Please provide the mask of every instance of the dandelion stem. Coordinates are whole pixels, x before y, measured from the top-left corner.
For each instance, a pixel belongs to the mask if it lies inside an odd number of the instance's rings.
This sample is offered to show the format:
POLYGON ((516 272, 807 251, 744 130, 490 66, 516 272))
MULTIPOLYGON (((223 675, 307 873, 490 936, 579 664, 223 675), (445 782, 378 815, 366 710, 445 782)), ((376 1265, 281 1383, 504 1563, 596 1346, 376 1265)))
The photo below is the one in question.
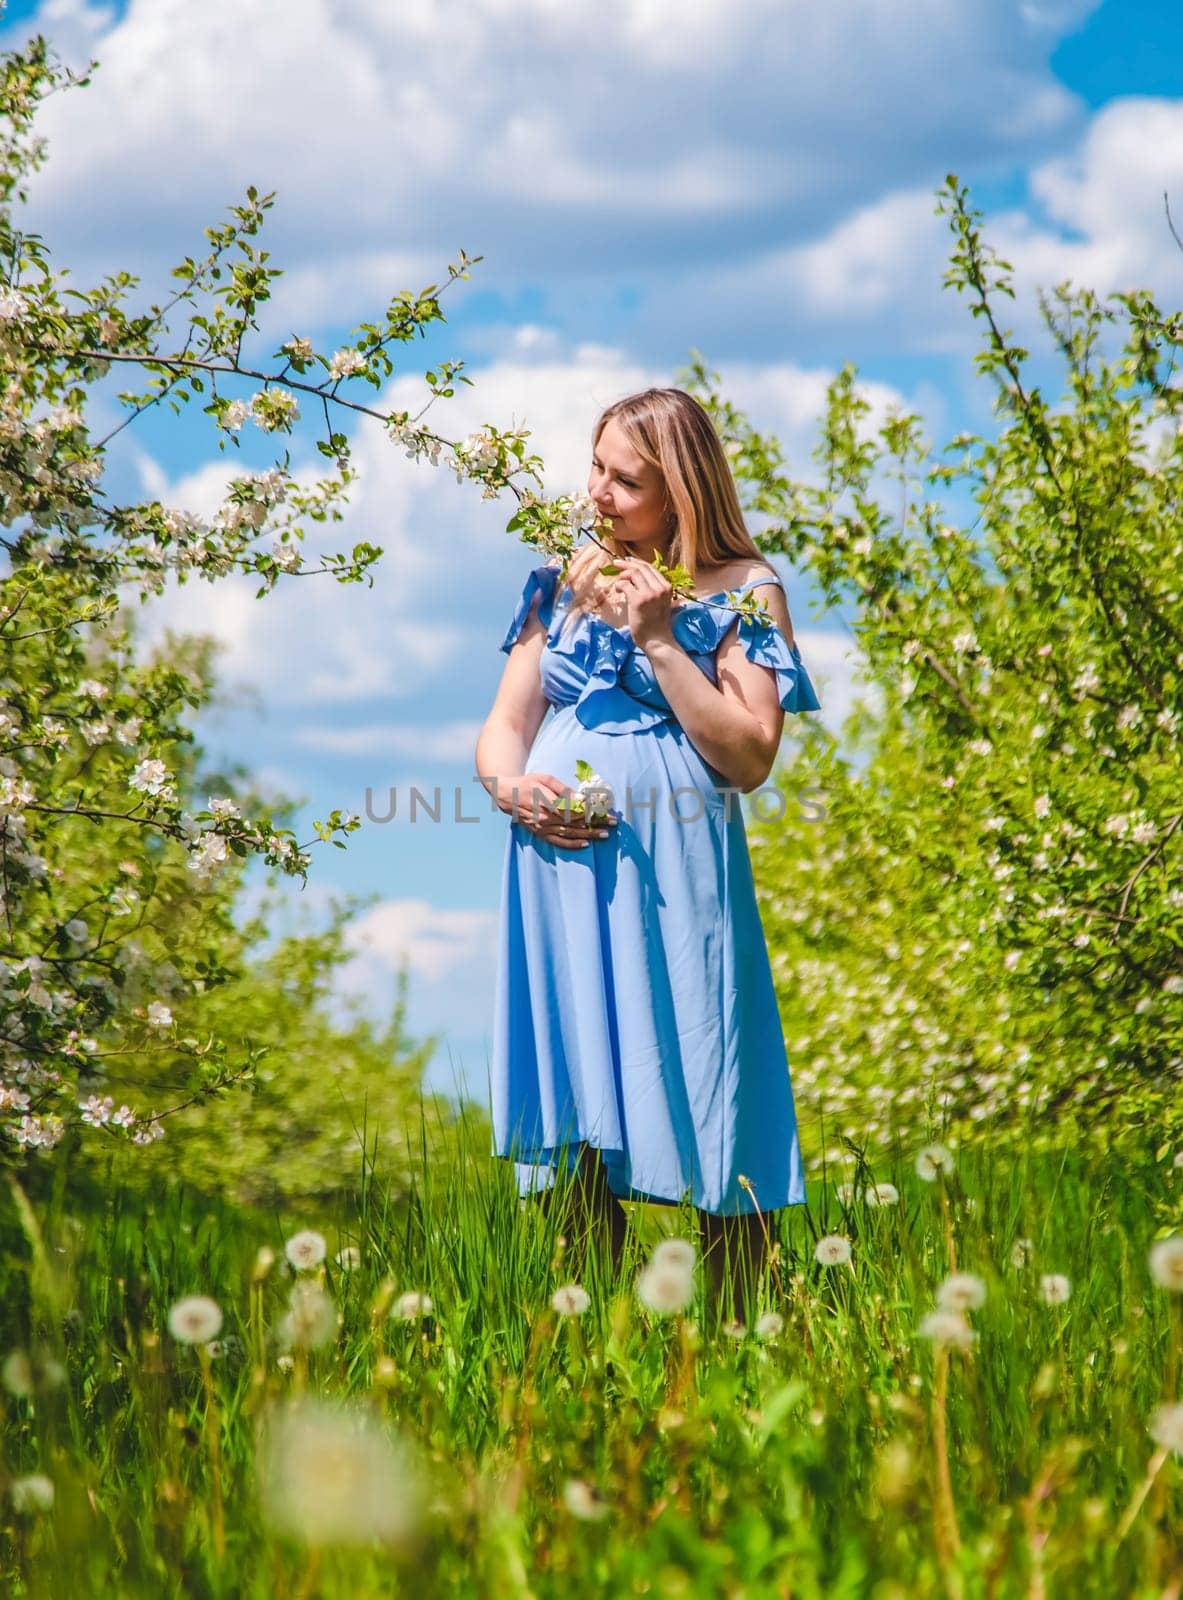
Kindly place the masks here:
POLYGON ((952 1565, 960 1543, 949 1465, 946 1408, 949 1350, 947 1345, 938 1344, 935 1354, 936 1362, 933 1401, 933 1423, 936 1485, 934 1527, 938 1558, 949 1594, 960 1597, 960 1580, 952 1565))
POLYGON ((212 1362, 206 1345, 202 1344, 199 1349, 205 1400, 205 1428, 210 1459, 211 1475, 213 1533, 215 1552, 219 1561, 225 1557, 225 1534, 221 1468, 219 1424, 212 1374, 212 1362))
POLYGON ((937 1173, 938 1189, 949 1262, 949 1271, 954 1274, 957 1270, 956 1249, 951 1214, 943 1170, 938 1166, 937 1173))
POLYGON ((1168 1448, 1164 1446, 1156 1451, 1148 1464, 1146 1475, 1136 1491, 1119 1524, 1115 1534, 1114 1543, 1119 1544, 1126 1536, 1169 1454, 1168 1448))
POLYGON ((319 1547, 313 1547, 310 1551, 304 1577, 297 1600, 310 1600, 315 1591, 320 1572, 321 1560, 321 1552, 319 1547))

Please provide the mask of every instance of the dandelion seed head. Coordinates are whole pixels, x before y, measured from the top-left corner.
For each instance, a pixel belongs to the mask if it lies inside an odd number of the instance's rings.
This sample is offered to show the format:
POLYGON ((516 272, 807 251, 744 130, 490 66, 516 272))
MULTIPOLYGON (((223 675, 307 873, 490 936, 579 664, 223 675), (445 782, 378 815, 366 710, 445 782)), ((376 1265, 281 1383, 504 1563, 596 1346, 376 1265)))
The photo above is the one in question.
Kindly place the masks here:
POLYGON ((693 1272, 675 1262, 651 1261, 638 1276, 636 1287, 637 1296, 643 1306, 658 1315, 667 1315, 683 1311, 693 1300, 695 1287, 693 1272))
POLYGON ((1183 1404, 1174 1403, 1161 1405, 1153 1413, 1149 1426, 1149 1431, 1156 1442, 1177 1454, 1183 1455, 1183 1404))
POLYGON ((610 1506, 600 1499, 593 1488, 581 1479, 567 1479, 562 1490, 563 1501, 569 1513, 577 1519, 584 1521, 599 1521, 609 1514, 610 1506))
POLYGON ((959 1272, 948 1275, 938 1288, 936 1297, 938 1307, 943 1310, 962 1311, 982 1306, 986 1298, 986 1286, 982 1279, 970 1273, 959 1272))
POLYGON ((1029 1238, 1023 1237, 1015 1240, 1010 1253, 1011 1264, 1019 1268, 1025 1265, 1032 1259, 1034 1252, 1034 1242, 1029 1238))
POLYGON ((298 1280, 292 1287, 287 1314, 282 1318, 277 1330, 277 1337, 281 1345, 312 1349, 321 1348, 335 1338, 338 1328, 337 1310, 331 1296, 317 1283, 310 1280, 298 1280))
POLYGON ((431 1314, 434 1308, 433 1300, 429 1294, 409 1289, 395 1299, 389 1315, 396 1320, 412 1321, 419 1320, 431 1314))
POLYGON ((949 1346, 966 1349, 972 1345, 977 1336, 958 1312, 939 1309, 927 1314, 920 1323, 918 1331, 922 1337, 930 1339, 938 1346, 949 1346))
POLYGON ((567 1284, 555 1290, 551 1298, 552 1308, 562 1316, 580 1316, 587 1311, 590 1305, 590 1297, 585 1289, 577 1284, 567 1284))
POLYGON ((1155 1281, 1163 1287, 1174 1292, 1183 1292, 1183 1234, 1175 1234, 1159 1240, 1152 1245, 1149 1254, 1149 1265, 1155 1281))
POLYGON ((1043 1274, 1040 1278, 1040 1294, 1045 1303, 1049 1305, 1061 1304, 1069 1300, 1071 1289, 1070 1281, 1066 1276, 1059 1274, 1043 1274))
POLYGON ((357 1246, 348 1245, 341 1248, 337 1253, 335 1258, 337 1266, 343 1271, 355 1271, 361 1266, 361 1252, 357 1246))
POLYGON ((55 1388, 60 1386, 66 1381, 66 1369, 55 1357, 48 1355, 41 1355, 39 1362, 39 1374, 42 1385, 46 1388, 55 1388))
POLYGON ((866 1200, 869 1205, 885 1205, 897 1203, 899 1199, 899 1190, 889 1182, 883 1182, 869 1187, 866 1192, 866 1200))
POLYGON ((364 1545, 376 1540, 392 1547, 411 1541, 423 1520, 426 1505, 422 1478, 410 1447, 359 1407, 336 1406, 323 1401, 301 1400, 284 1407, 266 1419, 259 1446, 261 1503, 265 1519, 274 1531, 312 1547, 364 1545))
POLYGON ((921 1149, 916 1158, 915 1169, 919 1177, 925 1181, 934 1181, 939 1172, 952 1172, 955 1164, 952 1152, 943 1144, 936 1143, 927 1145, 921 1149))
POLYGON ((695 1246, 688 1240, 670 1237, 662 1240, 653 1248, 650 1258, 650 1264, 662 1267, 670 1267, 687 1272, 693 1272, 698 1260, 698 1252, 695 1246))
POLYGON ((211 1298, 200 1294, 180 1299, 169 1311, 167 1320, 169 1331, 177 1341, 190 1344, 204 1344, 216 1337, 222 1327, 223 1315, 220 1306, 211 1298))
POLYGON ((286 1241, 285 1252, 287 1259, 293 1268, 298 1271, 312 1270, 326 1260, 327 1246, 324 1237, 317 1231, 309 1229, 298 1232, 286 1241))
POLYGON ((11 1482, 10 1493, 14 1511, 20 1514, 46 1513, 52 1509, 55 1497, 55 1488, 51 1479, 42 1474, 30 1474, 16 1478, 11 1482))
POLYGON ((23 1349, 15 1349, 6 1356, 0 1371, 0 1380, 9 1393, 16 1397, 26 1397, 32 1394, 34 1389, 34 1379, 32 1365, 28 1355, 23 1349))
POLYGON ((842 1265, 850 1261, 852 1256, 852 1247, 850 1241, 842 1234, 830 1234, 820 1237, 817 1241, 814 1252, 815 1259, 821 1264, 829 1266, 842 1265))
POLYGON ((762 1314, 758 1319, 755 1325, 755 1331, 758 1337, 765 1339, 772 1339, 777 1337, 784 1331, 784 1317, 776 1311, 769 1311, 762 1314))

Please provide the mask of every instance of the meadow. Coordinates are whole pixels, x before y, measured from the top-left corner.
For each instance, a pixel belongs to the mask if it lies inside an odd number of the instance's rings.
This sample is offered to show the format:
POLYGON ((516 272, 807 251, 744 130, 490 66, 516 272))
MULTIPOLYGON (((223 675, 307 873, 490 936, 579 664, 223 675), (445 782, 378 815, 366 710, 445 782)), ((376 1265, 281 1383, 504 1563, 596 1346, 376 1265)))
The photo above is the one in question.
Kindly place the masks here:
POLYGON ((236 1208, 182 1185, 71 1187, 63 1165, 26 1168, 7 1191, 3 1222, 3 1592, 18 1597, 244 1597, 649 1595, 914 1600, 929 1596, 1173 1596, 1182 1582, 1179 1383, 1183 1239, 1169 1231, 1183 1172, 1170 1149, 1118 1159, 1080 1147, 1033 1154, 927 1145, 873 1165, 850 1144, 808 1159, 809 1201, 780 1215, 771 1270, 746 1328, 726 1321, 707 1298, 689 1209, 633 1206, 629 1255, 616 1281, 595 1249, 574 1272, 566 1208, 519 1201, 510 1175, 463 1120, 454 1160, 425 1163, 408 1199, 395 1199, 371 1159, 359 1160, 357 1188, 329 1216, 236 1208))

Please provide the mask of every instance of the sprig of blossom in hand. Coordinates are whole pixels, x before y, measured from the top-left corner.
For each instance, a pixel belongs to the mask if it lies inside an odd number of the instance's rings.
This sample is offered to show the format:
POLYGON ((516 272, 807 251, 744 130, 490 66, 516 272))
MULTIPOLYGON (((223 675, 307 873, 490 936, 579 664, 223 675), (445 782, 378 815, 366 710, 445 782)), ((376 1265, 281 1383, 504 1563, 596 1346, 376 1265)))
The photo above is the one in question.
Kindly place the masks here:
POLYGON ((577 759, 575 767, 578 786, 572 794, 560 796, 554 801, 554 809, 582 817, 590 825, 607 822, 614 799, 612 789, 585 759, 577 759))

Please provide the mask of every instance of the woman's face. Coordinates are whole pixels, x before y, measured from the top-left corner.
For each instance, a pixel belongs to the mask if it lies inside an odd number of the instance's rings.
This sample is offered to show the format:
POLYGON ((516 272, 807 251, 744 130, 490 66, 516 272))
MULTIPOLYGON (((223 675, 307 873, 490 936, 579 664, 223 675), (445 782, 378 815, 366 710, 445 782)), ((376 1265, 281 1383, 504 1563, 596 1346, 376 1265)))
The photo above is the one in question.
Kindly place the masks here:
POLYGON ((666 545, 669 533, 669 508, 658 469, 641 459, 613 419, 608 419, 594 448, 587 489, 601 514, 610 519, 614 538, 622 544, 639 544, 660 549, 666 545))

